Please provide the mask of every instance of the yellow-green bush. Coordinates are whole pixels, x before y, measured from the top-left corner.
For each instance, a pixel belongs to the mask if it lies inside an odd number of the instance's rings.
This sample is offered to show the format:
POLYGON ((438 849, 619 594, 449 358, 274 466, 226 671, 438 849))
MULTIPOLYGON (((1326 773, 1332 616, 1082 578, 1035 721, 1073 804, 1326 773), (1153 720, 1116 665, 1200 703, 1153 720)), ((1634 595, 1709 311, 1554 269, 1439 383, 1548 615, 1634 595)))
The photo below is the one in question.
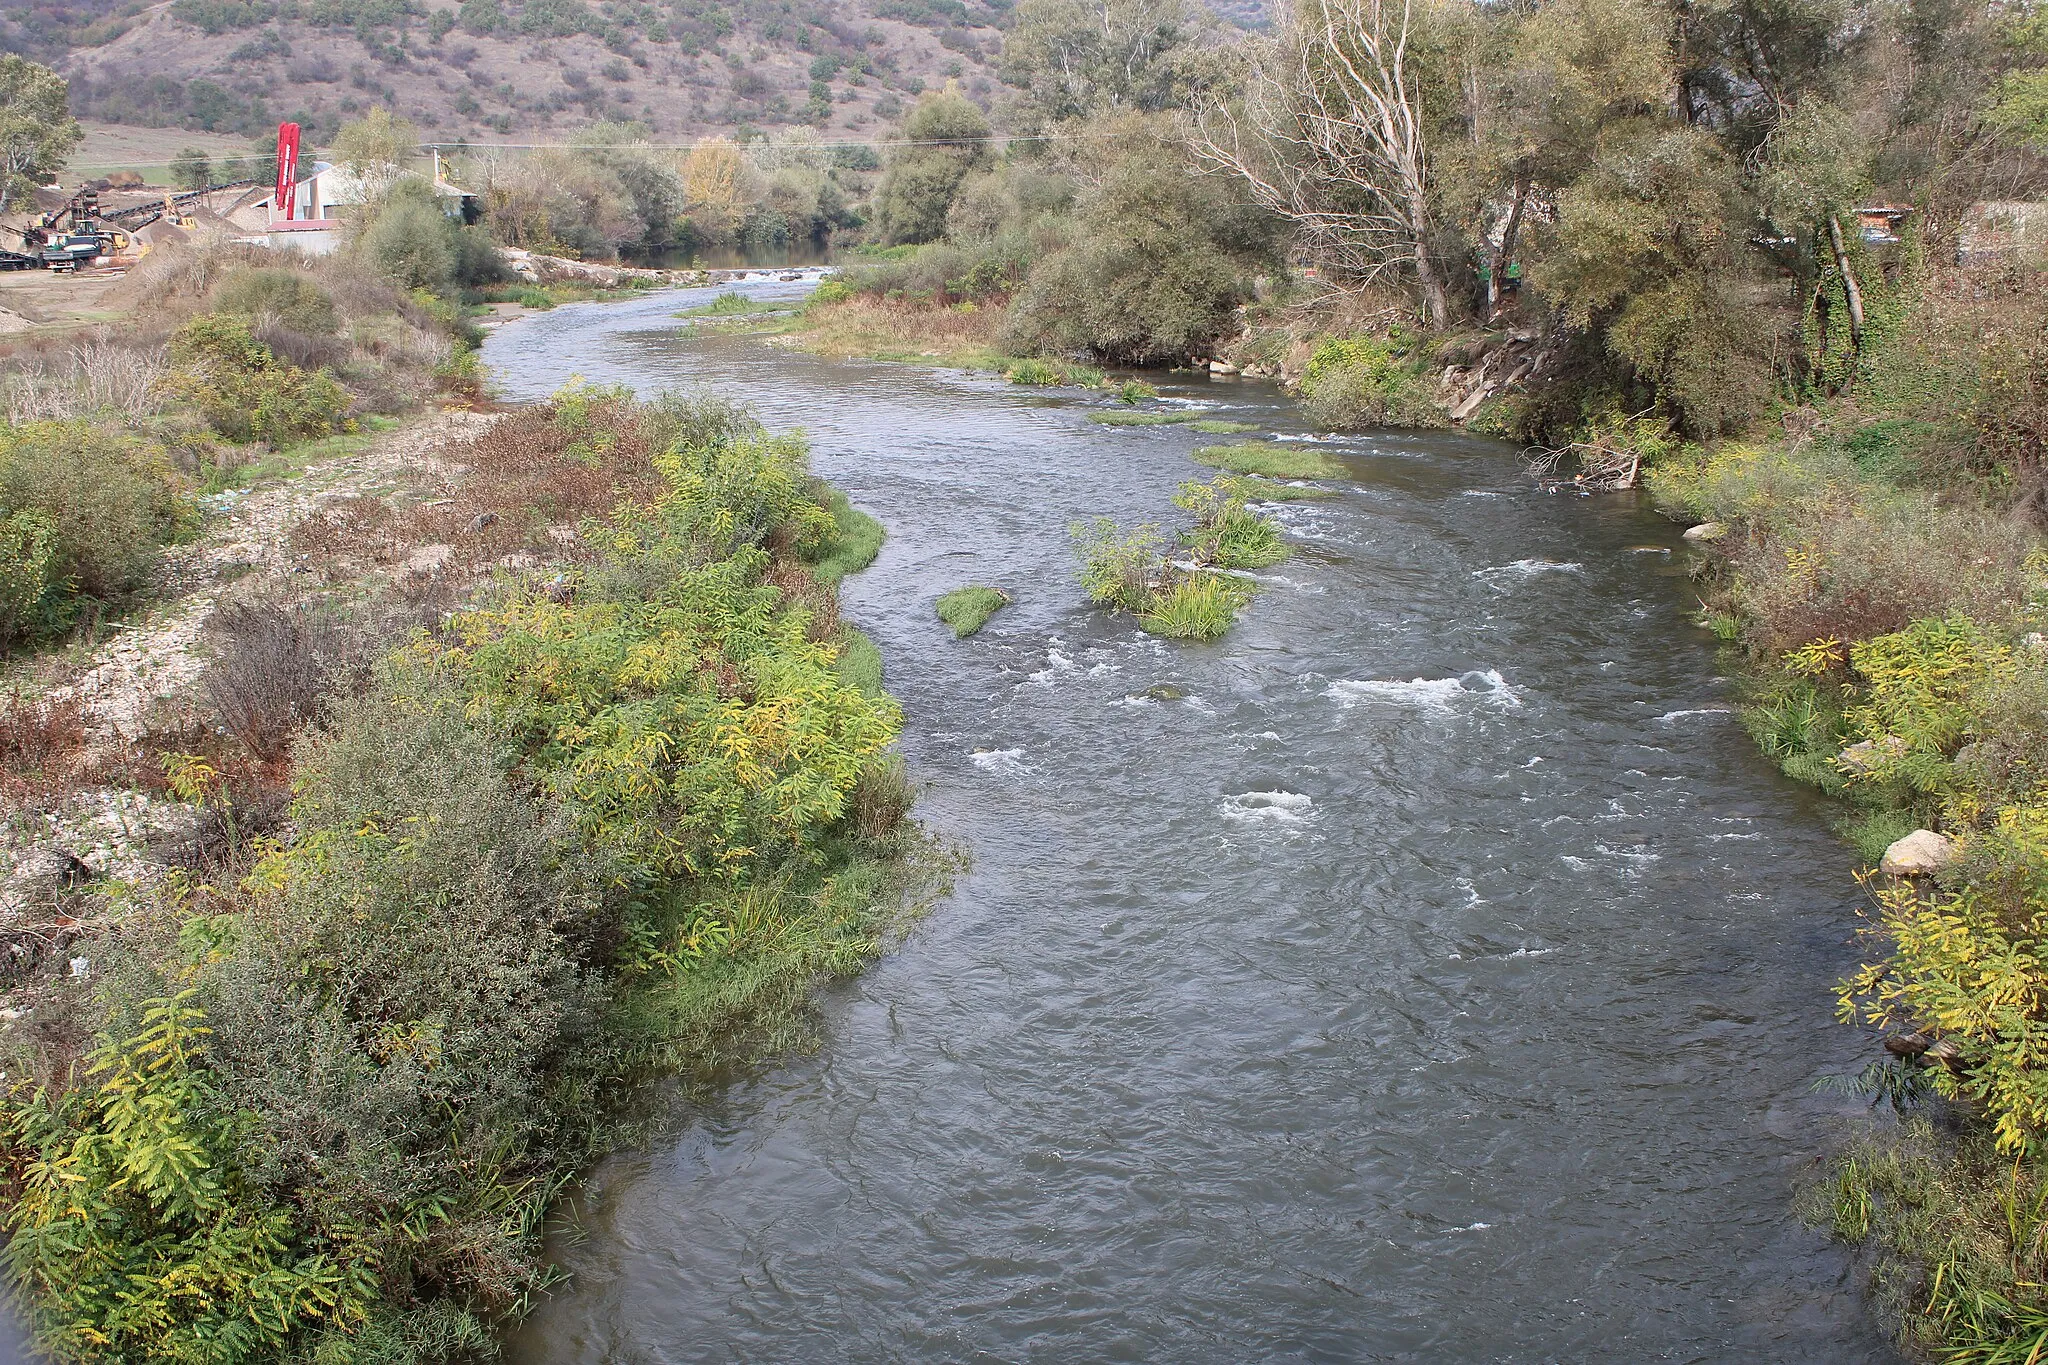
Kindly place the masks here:
POLYGON ((233 1362, 277 1357, 297 1329, 324 1321, 345 1329, 360 1323, 375 1269, 337 1245, 303 1240, 288 1209, 250 1181, 237 1155, 246 1119, 230 1106, 202 1056, 208 1029, 189 989, 145 1003, 133 1036, 102 1034, 77 1084, 60 1093, 17 1094, 6 1138, 21 1160, 21 1191, 9 1218, 10 1238, 0 1257, 26 1301, 41 1345, 60 1361, 233 1362))
POLYGON ((1977 722, 1980 699, 1989 686, 2011 680, 2015 670, 2013 651, 1996 633, 1962 615, 1916 621, 1905 629, 1849 646, 1847 659, 1863 683, 1845 717, 1860 737, 1874 742, 1865 766, 1866 781, 1898 780, 1914 789, 1937 794, 1957 791, 1948 762, 1977 722))
POLYGON ((87 1067, 30 1055, 9 1075, 56 1074, 58 1084, 10 1093, 7 1153, 21 1177, 5 1264, 44 1344, 61 1360, 230 1365, 282 1359, 421 1365, 488 1352, 490 1325, 522 1310, 543 1281, 540 1221, 560 1186, 609 1142, 616 1099, 635 1078, 666 1069, 700 1070, 800 1040, 812 986, 870 960, 901 910, 909 785, 888 746, 899 726, 896 704, 848 679, 829 599, 796 557, 834 531, 833 517, 812 498, 800 443, 771 439, 743 413, 715 404, 648 407, 590 393, 566 396, 558 414, 598 470, 614 470, 622 505, 609 521, 585 524, 591 559, 565 591, 512 591, 384 659, 369 695, 335 703, 331 720, 298 741, 290 844, 269 847, 240 882, 156 906, 155 926, 92 948, 106 1036, 87 1067))
POLYGON ((184 325, 172 338, 169 355, 173 368, 163 381, 164 392, 173 399, 193 404, 219 434, 233 441, 259 440, 280 444, 334 431, 349 403, 348 392, 329 375, 308 371, 279 358, 271 347, 253 337, 249 318, 228 314, 203 314, 184 325))
POLYGON ((1446 426, 1448 419, 1444 409, 1433 400, 1430 383, 1419 360, 1409 354, 1402 338, 1355 337, 1325 339, 1312 356, 1303 377, 1302 392, 1310 413, 1327 425, 1342 428, 1377 426, 1418 427, 1446 426))
POLYGON ((145 586, 163 545, 193 527, 196 513, 182 481, 160 445, 119 429, 76 420, 0 427, 0 540, 0 649, 17 640, 47 638, 69 627, 82 597, 113 604, 145 586))
POLYGON ((2048 901, 2048 804, 2004 809, 1990 827, 1973 838, 1973 864, 1958 886, 1930 894, 1905 881, 1872 886, 1880 912, 1872 932, 1884 949, 1884 957, 1859 968, 1840 988, 1843 1017, 1882 1027, 1936 1035, 1960 1048, 1952 1064, 1929 1066, 1924 1073, 1937 1091, 1975 1106, 1988 1118, 2003 1152, 2028 1151, 2048 1127, 2048 901))
POLYGON ((39 508, 17 510, 0 521, 0 651, 20 640, 52 635, 63 628, 69 613, 68 581, 61 574, 58 564, 58 529, 53 519, 39 508))

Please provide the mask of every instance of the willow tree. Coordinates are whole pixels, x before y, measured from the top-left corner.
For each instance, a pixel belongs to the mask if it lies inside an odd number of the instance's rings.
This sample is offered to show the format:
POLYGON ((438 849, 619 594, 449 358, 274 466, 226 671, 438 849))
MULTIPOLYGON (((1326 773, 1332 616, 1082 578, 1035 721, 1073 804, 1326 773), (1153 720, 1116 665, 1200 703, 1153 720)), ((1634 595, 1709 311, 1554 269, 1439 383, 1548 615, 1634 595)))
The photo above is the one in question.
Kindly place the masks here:
POLYGON ((1174 55, 1184 49, 1203 21, 1186 0, 1021 0, 1003 44, 1001 72, 1005 81, 1021 90, 1026 107, 1049 123, 1107 110, 1160 110, 1174 102, 1174 55))
POLYGON ((68 109, 68 85, 55 71, 16 55, 0 55, 0 214, 9 211, 19 198, 31 198, 36 187, 53 179, 82 138, 81 128, 68 109))
POLYGON ((990 126, 983 112, 949 83, 943 92, 926 94, 903 122, 900 142, 893 148, 876 194, 876 218, 886 241, 892 244, 921 243, 938 240, 944 235, 948 211, 968 175, 988 165, 990 126))
POLYGON ((1361 288, 1392 275, 1412 277, 1427 325, 1440 329, 1447 316, 1445 287, 1430 258, 1431 192, 1425 118, 1413 44, 1416 34, 1415 0, 1300 0, 1282 18, 1277 35, 1252 51, 1242 100, 1211 105, 1201 114, 1197 154, 1243 178, 1259 203, 1294 223, 1305 247, 1332 266, 1345 283, 1361 288))

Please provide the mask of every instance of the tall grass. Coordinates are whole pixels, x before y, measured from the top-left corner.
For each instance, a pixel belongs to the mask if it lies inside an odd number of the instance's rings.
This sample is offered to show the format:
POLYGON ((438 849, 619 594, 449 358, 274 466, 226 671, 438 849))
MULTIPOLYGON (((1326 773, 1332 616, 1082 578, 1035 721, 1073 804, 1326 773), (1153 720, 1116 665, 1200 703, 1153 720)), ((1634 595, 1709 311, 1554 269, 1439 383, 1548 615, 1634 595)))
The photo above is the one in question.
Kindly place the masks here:
POLYGON ((1125 427, 1159 426, 1192 422, 1199 414, 1193 411, 1136 411, 1106 410, 1090 413, 1087 420, 1098 425, 1125 427))
POLYGON ((4 381, 6 421, 13 426, 43 420, 68 420, 104 413, 135 417, 155 415, 164 404, 159 385, 167 367, 164 347, 123 347, 101 336, 75 344, 61 357, 32 357, 4 381))
POLYGON ((1338 497, 1337 491, 1306 483, 1290 483, 1248 475, 1241 480, 1249 502, 1277 502, 1323 500, 1338 497))
POLYGON ((1108 381, 1103 372, 1087 365, 1069 361, 1029 358, 1012 363, 1005 371, 1005 377, 1013 384, 1038 387, 1078 387, 1099 388, 1107 386, 1108 381))
POLYGON ((1149 633, 1173 639, 1210 640, 1225 634, 1253 593, 1249 585, 1220 575, 1196 573, 1155 594, 1138 617, 1140 626, 1149 633))
POLYGON ((1878 1298, 1898 1320, 1903 1339, 1919 1353, 1950 1365, 2037 1365, 2048 1358, 2048 1311, 2042 1308, 2038 1288, 2048 1277, 2048 1172, 2039 1156, 2000 1157, 1983 1132, 1944 1133, 1925 1118, 1911 1118, 1892 1130, 1865 1136, 1839 1156, 1825 1177, 1804 1193, 1801 1206, 1808 1219, 1850 1244, 1874 1244, 1887 1255, 1877 1274, 1878 1298))
POLYGON ((683 318, 710 318, 747 316, 773 312, 794 311, 795 305, 786 301, 758 300, 736 291, 725 291, 714 298, 710 303, 680 312, 676 316, 683 318))

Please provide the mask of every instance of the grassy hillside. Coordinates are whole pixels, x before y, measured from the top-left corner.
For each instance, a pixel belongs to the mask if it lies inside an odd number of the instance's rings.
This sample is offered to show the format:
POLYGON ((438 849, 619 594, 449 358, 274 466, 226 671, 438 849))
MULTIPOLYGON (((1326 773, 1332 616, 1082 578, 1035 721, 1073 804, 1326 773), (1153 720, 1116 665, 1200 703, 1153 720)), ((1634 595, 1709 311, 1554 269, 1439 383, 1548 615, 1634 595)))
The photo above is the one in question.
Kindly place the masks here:
POLYGON ((0 4, 0 46, 53 63, 70 79, 74 112, 95 121, 222 133, 259 134, 280 118, 297 118, 317 142, 363 110, 381 105, 412 120, 432 139, 543 141, 598 118, 640 121, 662 137, 738 128, 814 127, 834 135, 882 134, 920 90, 957 77, 971 96, 994 92, 993 57, 1011 0, 860 0, 829 6, 805 0, 666 0, 652 4, 623 0, 466 0, 182 0, 151 6, 91 0, 7 0, 0 4))

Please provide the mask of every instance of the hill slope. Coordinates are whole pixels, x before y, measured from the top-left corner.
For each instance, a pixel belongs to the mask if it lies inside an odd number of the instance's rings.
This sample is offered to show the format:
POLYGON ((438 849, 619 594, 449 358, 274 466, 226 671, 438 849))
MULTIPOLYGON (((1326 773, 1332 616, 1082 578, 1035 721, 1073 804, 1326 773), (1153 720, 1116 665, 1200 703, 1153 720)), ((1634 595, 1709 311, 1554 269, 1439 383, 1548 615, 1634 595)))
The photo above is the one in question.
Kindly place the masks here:
POLYGON ((662 137, 686 137, 750 126, 763 129, 812 126, 833 137, 882 135, 918 91, 957 77, 969 94, 986 99, 996 88, 992 65, 1011 0, 733 0, 607 0, 595 7, 578 0, 237 0, 179 0, 117 8, 103 0, 0 0, 0 45, 53 62, 71 80, 75 113, 100 121, 262 136, 280 118, 295 118, 317 143, 363 109, 383 105, 416 122, 429 139, 546 141, 596 118, 638 120, 662 137))

